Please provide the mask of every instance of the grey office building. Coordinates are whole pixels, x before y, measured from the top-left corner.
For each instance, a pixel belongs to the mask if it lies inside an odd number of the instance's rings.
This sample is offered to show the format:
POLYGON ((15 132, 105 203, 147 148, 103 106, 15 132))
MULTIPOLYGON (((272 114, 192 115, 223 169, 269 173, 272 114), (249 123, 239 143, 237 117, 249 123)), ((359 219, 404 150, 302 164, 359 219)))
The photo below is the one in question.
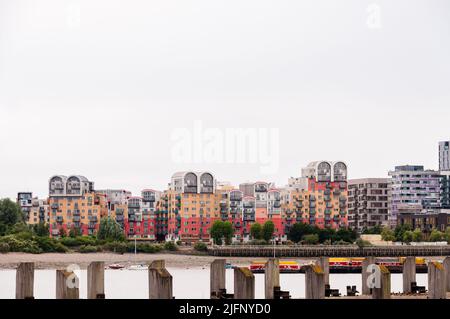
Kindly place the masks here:
POLYGON ((377 225, 388 225, 388 209, 389 187, 389 180, 386 178, 365 178, 363 179, 354 179, 348 181, 348 223, 349 227, 360 232, 367 228, 373 227, 377 225))

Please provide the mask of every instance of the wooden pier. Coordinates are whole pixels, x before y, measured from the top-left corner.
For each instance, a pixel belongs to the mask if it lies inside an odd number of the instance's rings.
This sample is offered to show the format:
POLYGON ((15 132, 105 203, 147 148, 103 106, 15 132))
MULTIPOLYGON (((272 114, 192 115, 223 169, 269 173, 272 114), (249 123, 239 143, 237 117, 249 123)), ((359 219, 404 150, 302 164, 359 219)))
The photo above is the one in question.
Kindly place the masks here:
MULTIPOLYGON (((255 299, 255 276, 247 267, 234 267, 234 294, 226 294, 225 265, 225 259, 217 259, 211 265, 210 288, 211 292, 210 299, 255 299)), ((326 283, 326 279, 329 275, 328 258, 321 257, 315 264, 307 265, 305 273, 305 295, 307 299, 324 299, 334 296, 340 296, 340 294, 329 293, 335 291, 326 283)), ((386 267, 376 265, 374 257, 368 257, 364 264, 364 268, 368 270, 368 276, 363 277, 362 285, 371 285, 370 289, 364 289, 363 294, 366 299, 370 294, 373 299, 388 299, 392 298, 391 289, 391 274, 386 267)), ((173 299, 173 278, 166 268, 164 260, 156 260, 150 264, 148 269, 149 291, 149 299, 173 299)), ((450 276, 450 269, 447 256, 442 262, 433 261, 428 263, 428 292, 420 294, 418 298, 439 299, 446 299, 449 292, 447 281, 450 276)), ((281 291, 280 286, 279 261, 276 257, 267 260, 264 284, 265 299, 287 299, 291 298, 289 291, 281 291)), ((16 271, 16 299, 34 299, 34 274, 35 270, 34 263, 20 263, 16 271)), ((104 262, 94 262, 89 265, 87 277, 88 291, 88 299, 105 299, 105 289, 104 262)), ((73 272, 56 270, 56 293, 57 299, 79 299, 78 279, 73 272)), ((410 294, 409 287, 416 287, 414 270, 412 266, 414 259, 408 256, 404 266, 404 290, 410 294)), ((347 286, 347 298, 358 298, 352 289, 347 286)))
POLYGON ((209 254, 214 256, 229 257, 371 257, 393 257, 414 256, 418 257, 429 256, 450 256, 450 245, 442 246, 413 246, 407 245, 383 247, 359 247, 355 245, 351 245, 339 246, 335 245, 313 246, 271 246, 249 245, 237 245, 235 246, 217 246, 213 247, 208 250, 209 254))

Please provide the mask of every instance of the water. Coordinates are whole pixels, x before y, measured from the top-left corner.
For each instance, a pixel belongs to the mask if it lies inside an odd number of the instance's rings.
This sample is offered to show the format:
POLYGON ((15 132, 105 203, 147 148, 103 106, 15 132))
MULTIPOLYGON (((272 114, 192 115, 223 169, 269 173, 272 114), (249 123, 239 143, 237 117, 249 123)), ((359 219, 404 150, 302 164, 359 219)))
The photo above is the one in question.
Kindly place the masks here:
MULTIPOLYGON (((105 294, 107 299, 148 299, 148 272, 139 270, 105 270, 105 294)), ((190 269, 168 268, 173 277, 173 287, 175 299, 209 299, 209 269, 195 268, 190 269)), ((56 270, 35 270, 35 299, 55 299, 56 270)), ((305 298, 305 274, 280 274, 281 290, 288 290, 293 298, 305 298)), ((356 285, 358 291, 361 292, 361 274, 330 274, 330 282, 331 288, 340 290, 341 294, 345 295, 347 285, 356 285)), ((0 270, 0 299, 10 299, 15 298, 15 270, 0 270)), ((87 274, 86 270, 75 271, 80 278, 80 298, 87 298, 87 274)), ((255 274, 255 282, 256 298, 264 298, 264 274, 255 274)), ((391 292, 402 292, 402 274, 391 274, 391 292)), ((227 269, 227 292, 233 293, 233 270, 227 269)), ((427 274, 417 274, 417 285, 427 287, 427 274)))

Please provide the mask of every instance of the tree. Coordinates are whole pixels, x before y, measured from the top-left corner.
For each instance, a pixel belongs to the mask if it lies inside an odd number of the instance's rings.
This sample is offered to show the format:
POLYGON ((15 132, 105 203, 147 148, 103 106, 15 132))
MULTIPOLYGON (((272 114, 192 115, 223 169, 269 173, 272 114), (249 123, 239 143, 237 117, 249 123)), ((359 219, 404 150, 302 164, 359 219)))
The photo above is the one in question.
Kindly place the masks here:
POLYGON ((232 239, 234 231, 231 222, 225 222, 218 220, 219 221, 215 221, 210 230, 210 234, 213 239, 214 243, 220 245, 222 244, 222 240, 224 237, 226 245, 227 244, 231 244, 232 239))
POLYGON ((333 228, 327 227, 326 228, 320 229, 318 229, 319 242, 321 243, 330 242, 331 244, 332 240, 336 237, 336 232, 333 228))
POLYGON ((100 224, 99 229, 97 233, 97 239, 101 240, 112 241, 121 241, 125 240, 125 238, 122 227, 112 218, 110 217, 105 217, 100 220, 100 224))
POLYGON ((362 234, 381 234, 382 229, 381 225, 375 225, 375 226, 363 229, 362 234))
POLYGON ((403 233, 403 236, 402 241, 406 243, 409 243, 413 241, 413 232, 409 230, 403 233))
POLYGON ((435 242, 442 241, 444 237, 443 233, 435 229, 434 228, 431 232, 429 239, 431 242, 435 242))
POLYGON ((448 227, 446 228, 445 237, 446 241, 450 244, 450 227, 448 227))
POLYGON ((262 228, 262 231, 261 231, 263 239, 267 241, 271 240, 273 236, 275 228, 274 224, 271 220, 265 222, 262 228))
POLYGON ((413 232, 412 241, 415 242, 421 242, 423 239, 422 231, 418 228, 416 228, 413 232))
POLYGON ((231 222, 227 221, 222 223, 222 235, 225 239, 226 244, 231 244, 233 235, 234 233, 233 227, 231 222))
POLYGON ((301 241, 302 240, 304 235, 306 235, 314 233, 314 228, 311 226, 307 224, 303 223, 295 223, 291 228, 288 234, 288 239, 292 241, 297 243, 301 241))
POLYGON ((4 235, 8 229, 17 223, 24 223, 24 216, 18 204, 14 202, 9 199, 0 199, 0 235, 4 235))
POLYGON ((41 222, 37 224, 34 224, 33 227, 33 232, 37 235, 35 236, 44 237, 48 237, 49 235, 49 225, 41 222))
POLYGON ((222 226, 223 222, 219 220, 218 220, 214 222, 210 229, 210 234, 212 239, 215 244, 220 245, 222 244, 222 226))
POLYGON ((67 235, 66 230, 62 227, 60 227, 59 231, 59 235, 61 238, 65 238, 67 235))
POLYGON ((347 228, 340 228, 336 233, 334 240, 337 241, 344 241, 349 243, 353 243, 356 239, 357 236, 355 231, 351 230, 347 228))
POLYGON ((403 237, 405 232, 407 231, 411 231, 412 230, 411 225, 407 224, 402 224, 404 225, 399 225, 395 228, 394 233, 396 242, 397 241, 403 241, 403 237))
POLYGON ((383 241, 394 241, 395 239, 395 235, 393 231, 387 227, 385 227, 382 229, 381 236, 383 241))
POLYGON ((69 232, 69 237, 74 238, 79 237, 77 236, 81 236, 81 232, 79 228, 72 225, 72 226, 69 232))
POLYGON ((257 223, 253 223, 251 226, 250 231, 251 237, 254 239, 262 239, 262 228, 261 224, 257 223))

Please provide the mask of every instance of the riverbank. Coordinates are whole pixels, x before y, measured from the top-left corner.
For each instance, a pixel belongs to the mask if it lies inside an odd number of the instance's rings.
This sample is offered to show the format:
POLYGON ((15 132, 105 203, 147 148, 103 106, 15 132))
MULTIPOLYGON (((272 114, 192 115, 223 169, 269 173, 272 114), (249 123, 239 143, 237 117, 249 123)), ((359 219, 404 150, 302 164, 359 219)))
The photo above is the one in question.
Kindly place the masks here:
MULTIPOLYGON (((5 254, 0 254, 0 269, 15 269, 20 262, 34 262, 37 269, 53 269, 64 268, 71 264, 77 264, 82 269, 86 269, 89 263, 96 261, 103 261, 107 265, 117 263, 125 265, 145 263, 159 259, 165 259, 167 268, 180 268, 184 269, 204 267, 209 267, 210 263, 218 257, 203 255, 198 255, 175 253, 135 254, 126 253, 122 255, 113 253, 91 253, 87 254, 79 253, 68 253, 64 254, 58 253, 29 254, 25 253, 9 253, 5 254)), ((231 257, 226 260, 234 265, 243 266, 248 266, 255 257, 231 257)), ((307 261, 306 257, 304 260, 307 261)))

